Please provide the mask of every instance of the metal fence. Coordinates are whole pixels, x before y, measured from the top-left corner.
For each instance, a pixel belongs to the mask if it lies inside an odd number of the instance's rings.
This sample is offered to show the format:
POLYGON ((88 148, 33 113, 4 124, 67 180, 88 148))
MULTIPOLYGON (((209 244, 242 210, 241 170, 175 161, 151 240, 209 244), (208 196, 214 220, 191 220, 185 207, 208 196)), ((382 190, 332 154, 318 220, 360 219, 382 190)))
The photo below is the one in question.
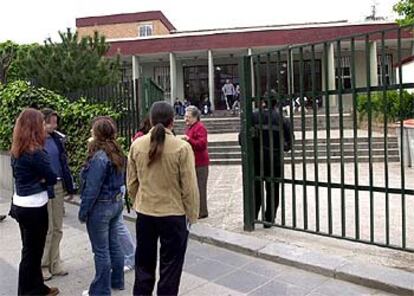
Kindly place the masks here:
POLYGON ((162 89, 154 82, 149 78, 141 78, 123 82, 113 85, 104 86, 75 92, 65 95, 71 100, 76 100, 80 98, 84 98, 91 103, 99 103, 110 107, 121 114, 117 121, 118 129, 121 136, 125 138, 127 144, 129 147, 131 139, 138 128, 141 121, 146 117, 153 102, 164 100, 164 94, 162 89))
POLYGON ((271 52, 244 57, 240 63, 243 104, 242 109, 242 131, 241 135, 244 191, 244 229, 252 231, 257 223, 266 227, 275 226, 326 236, 410 251, 414 251, 414 168, 405 166, 407 156, 405 142, 397 140, 404 137, 403 119, 414 116, 414 97, 406 91, 414 88, 414 82, 404 78, 406 63, 411 60, 414 53, 413 27, 400 28, 396 27, 388 30, 349 36, 317 43, 291 46, 271 52), (290 141, 293 148, 288 152, 283 152, 290 141))

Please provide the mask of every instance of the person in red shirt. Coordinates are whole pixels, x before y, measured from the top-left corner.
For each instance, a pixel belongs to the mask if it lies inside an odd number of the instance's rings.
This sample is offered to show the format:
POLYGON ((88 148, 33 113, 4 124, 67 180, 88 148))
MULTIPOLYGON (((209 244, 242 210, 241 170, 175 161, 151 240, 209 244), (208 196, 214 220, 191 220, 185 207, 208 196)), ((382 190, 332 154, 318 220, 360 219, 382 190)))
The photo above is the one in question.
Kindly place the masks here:
POLYGON ((197 107, 193 106, 187 107, 184 119, 187 127, 184 138, 191 145, 195 155, 195 160, 196 172, 200 197, 200 204, 199 219, 206 218, 208 217, 207 199, 207 185, 209 165, 210 161, 209 160, 207 134, 207 130, 204 125, 200 120, 201 111, 197 107))

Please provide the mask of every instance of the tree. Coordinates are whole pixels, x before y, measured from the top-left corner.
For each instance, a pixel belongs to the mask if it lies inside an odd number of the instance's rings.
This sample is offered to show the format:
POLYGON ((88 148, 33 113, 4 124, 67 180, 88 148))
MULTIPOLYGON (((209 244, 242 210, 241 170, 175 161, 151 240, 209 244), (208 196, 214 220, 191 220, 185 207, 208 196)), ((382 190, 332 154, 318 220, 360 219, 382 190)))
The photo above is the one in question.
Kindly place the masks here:
POLYGON ((14 43, 11 41, 7 41, 3 43, 0 43, 0 84, 6 84, 8 79, 8 74, 10 67, 12 64, 17 54, 18 49, 18 45, 14 43))
POLYGON ((394 11, 398 13, 398 15, 403 18, 401 18, 396 21, 401 25, 410 25, 414 24, 414 0, 400 0, 398 3, 393 6, 394 11))
POLYGON ((119 81, 120 73, 120 66, 119 57, 112 59, 105 58, 105 54, 108 52, 109 46, 105 41, 105 37, 95 32, 94 36, 90 37, 84 37, 79 40, 78 33, 72 33, 69 28, 65 33, 59 31, 60 43, 53 42, 50 38, 45 40, 44 45, 40 46, 34 46, 22 52, 18 62, 19 66, 14 78, 31 81, 38 85, 62 94, 66 94, 88 89, 113 83, 119 81))

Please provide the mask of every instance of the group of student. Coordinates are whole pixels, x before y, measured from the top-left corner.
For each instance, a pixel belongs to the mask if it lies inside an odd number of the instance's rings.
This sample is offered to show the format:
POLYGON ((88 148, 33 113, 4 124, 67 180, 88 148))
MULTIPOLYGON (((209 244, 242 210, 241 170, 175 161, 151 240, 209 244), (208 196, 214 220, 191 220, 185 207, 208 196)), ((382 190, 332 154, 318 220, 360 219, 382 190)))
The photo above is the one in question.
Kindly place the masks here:
MULTIPOLYGON (((157 295, 177 295, 186 251, 189 229, 197 220, 208 216, 206 195, 209 159, 207 149, 207 131, 200 121, 200 111, 192 105, 187 108, 185 118, 188 128, 184 137, 175 136, 173 132, 175 109, 167 102, 157 102, 152 105, 148 120, 142 124, 130 148, 127 159, 117 141, 117 127, 113 119, 106 116, 96 117, 91 124, 91 136, 86 144, 88 153, 81 171, 79 191, 81 202, 78 215, 79 221, 85 224, 93 252, 96 273, 88 289, 82 295, 111 295, 111 290, 125 290, 124 271, 135 265, 135 279, 133 295, 151 295, 154 289, 159 239, 161 244, 159 261, 160 275, 157 287, 157 295), (136 246, 122 218, 125 194, 129 195, 137 215, 136 224, 136 246)), ((64 147, 64 136, 57 131, 58 114, 50 109, 40 111, 27 107, 17 118, 13 133, 11 152, 13 175, 15 187, 10 214, 19 224, 22 241, 22 255, 19 268, 18 295, 58 295, 60 289, 48 286, 44 282, 55 276, 64 276, 68 274, 62 264, 59 249, 62 233, 64 196, 68 194, 70 199, 75 192, 64 147)))

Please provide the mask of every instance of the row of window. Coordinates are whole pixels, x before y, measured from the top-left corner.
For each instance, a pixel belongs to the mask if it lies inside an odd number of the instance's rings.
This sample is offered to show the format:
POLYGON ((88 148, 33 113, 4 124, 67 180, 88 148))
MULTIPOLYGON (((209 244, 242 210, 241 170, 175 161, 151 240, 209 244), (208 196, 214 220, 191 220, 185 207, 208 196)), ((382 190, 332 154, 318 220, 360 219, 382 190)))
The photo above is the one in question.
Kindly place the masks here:
MULTIPOLYGON (((383 59, 380 54, 377 58, 377 75, 378 85, 388 85, 394 82, 393 75, 392 67, 393 63, 392 56, 391 54, 386 54, 383 59)), ((341 58, 339 68, 338 64, 335 70, 336 78, 336 87, 339 88, 339 82, 342 81, 342 88, 347 89, 352 87, 351 62, 351 58, 345 56, 341 58)))

